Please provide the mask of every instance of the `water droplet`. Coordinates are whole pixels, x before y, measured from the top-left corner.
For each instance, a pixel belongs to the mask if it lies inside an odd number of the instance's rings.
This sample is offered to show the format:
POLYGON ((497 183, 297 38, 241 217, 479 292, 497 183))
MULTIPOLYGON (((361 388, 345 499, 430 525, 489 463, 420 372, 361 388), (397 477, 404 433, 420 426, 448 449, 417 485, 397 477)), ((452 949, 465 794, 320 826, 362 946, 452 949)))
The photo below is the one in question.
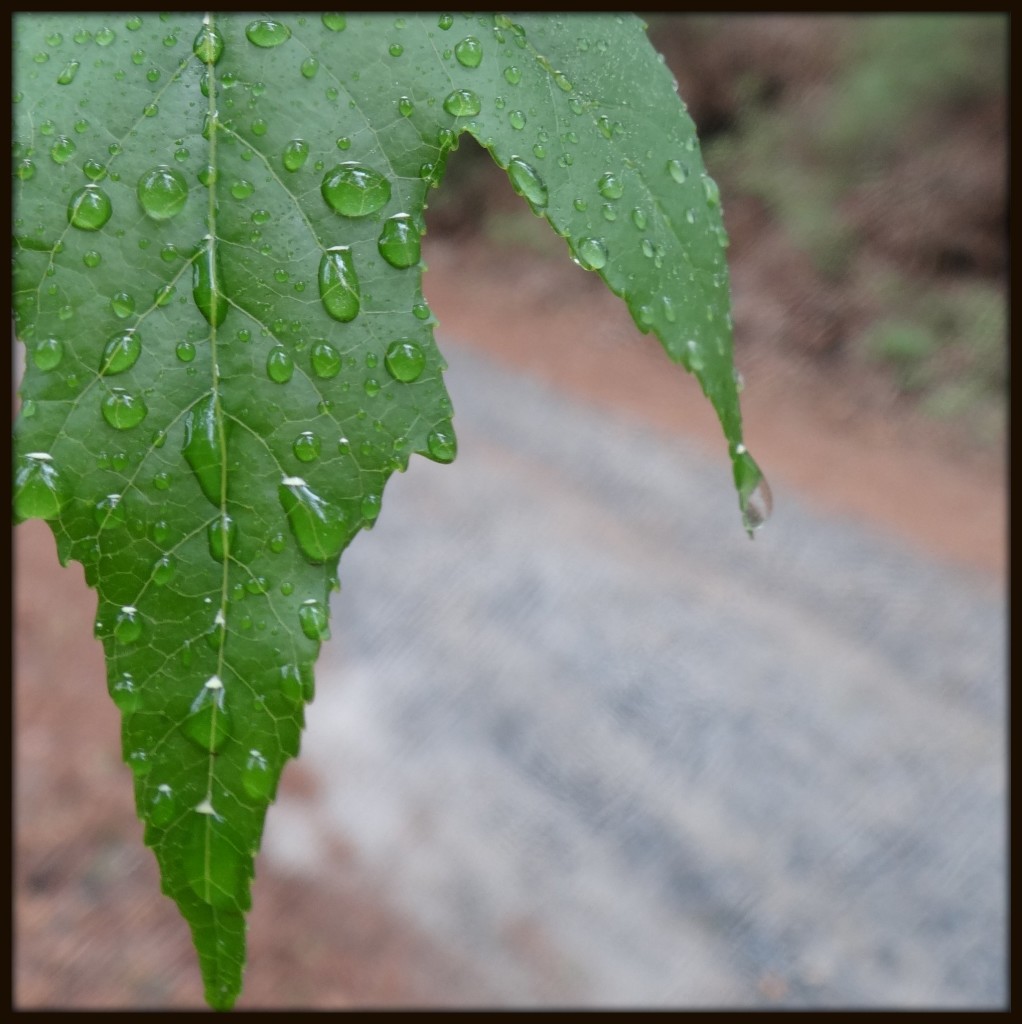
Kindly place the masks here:
POLYGON ((268 542, 268 546, 271 552, 275 554, 281 553, 284 549, 286 545, 286 540, 283 534, 279 532, 271 536, 268 542))
POLYGON ((214 327, 219 327, 227 316, 228 304, 223 288, 223 278, 220 268, 219 247, 215 245, 212 238, 207 238, 206 243, 193 264, 193 299, 206 320, 214 327))
POLYGON ((309 154, 309 145, 305 140, 295 139, 289 142, 285 148, 282 159, 283 165, 286 170, 290 172, 298 171, 305 163, 309 154))
POLYGON ((221 513, 207 526, 207 536, 210 555, 215 561, 222 562, 228 558, 237 535, 237 525, 231 516, 225 513, 221 513))
POLYGON ((83 262, 86 267, 92 269, 100 265, 102 258, 100 253, 95 250, 89 250, 83 254, 83 262))
POLYGON ((443 14, 439 16, 438 23, 439 28, 445 31, 450 29, 453 24, 453 17, 449 14, 443 14))
POLYGON ((287 41, 291 35, 290 29, 282 23, 269 19, 259 19, 250 23, 246 28, 246 36, 251 43, 262 48, 272 48, 280 45, 287 41))
POLYGON ((320 456, 321 444, 319 437, 311 431, 305 431, 298 435, 293 443, 292 448, 295 456, 302 462, 312 462, 320 456))
POLYGON ((249 753, 242 775, 242 785, 248 795, 257 800, 272 800, 275 781, 267 758, 258 750, 252 749, 249 753))
POLYGON ((328 623, 328 614, 322 603, 315 599, 311 599, 304 602, 299 609, 298 613, 300 625, 305 636, 311 640, 319 642, 331 638, 328 623))
POLYGON ((177 804, 172 788, 165 783, 157 786, 148 800, 147 815, 149 822, 156 827, 164 827, 172 821, 177 813, 177 804))
POLYGON ((772 493, 768 483, 760 468, 742 444, 738 444, 733 451, 733 465, 735 485, 738 491, 744 526, 751 537, 770 517, 773 507, 772 493))
POLYGON ((185 734, 203 749, 211 753, 219 752, 229 735, 229 724, 225 702, 225 689, 218 676, 214 675, 208 679, 191 704, 188 717, 184 720, 183 727, 185 734))
POLYGON ((336 32, 343 31, 346 26, 346 19, 343 14, 335 13, 322 13, 321 18, 322 22, 328 30, 336 32))
POLYGON ((445 99, 443 103, 444 110, 449 114, 455 117, 467 117, 479 115, 481 108, 481 102, 478 96, 470 90, 463 89, 451 92, 445 99))
POLYGON ((411 99, 406 96, 401 96, 397 102, 397 108, 402 117, 410 117, 414 110, 414 105, 411 99))
POLYGON ((421 254, 420 234, 409 214, 401 213, 388 218, 384 223, 378 242, 378 247, 381 254, 390 265, 398 269, 404 269, 415 265, 419 262, 421 254))
POLYGON ((221 58, 224 48, 224 41, 222 35, 217 27, 205 22, 193 40, 192 51, 199 60, 208 65, 216 65, 221 58))
POLYGON ((504 78, 509 84, 516 85, 521 81, 522 74, 520 69, 516 66, 512 66, 505 67, 503 74, 504 78))
POLYGON ((385 177, 368 167, 352 162, 336 166, 324 176, 321 188, 322 195, 330 207, 337 213, 353 218, 367 216, 379 210, 389 201, 391 194, 391 185, 385 177))
POLYGON ((469 36, 455 44, 454 51, 458 63, 467 68, 477 68, 481 62, 483 57, 483 50, 481 42, 475 37, 469 36))
POLYGON ((126 371, 135 365, 142 351, 142 338, 135 330, 129 330, 111 336, 106 343, 102 354, 99 372, 104 375, 115 375, 126 371))
POLYGON ((318 72, 320 64, 319 60, 311 56, 304 60, 300 66, 300 71, 303 77, 310 80, 314 78, 318 72))
POLYGON ((131 295, 124 292, 119 292, 114 295, 111 300, 111 308, 114 315, 121 319, 125 319, 133 314, 135 310, 135 302, 131 295))
POLYGON ((124 524, 126 516, 121 494, 109 494, 96 503, 93 512, 95 522, 100 529, 106 529, 112 526, 124 524))
POLYGON ((457 444, 455 435, 450 423, 439 426, 430 432, 427 439, 427 456, 438 463, 450 463, 455 459, 457 452, 457 444))
POLYGON ((325 311, 333 318, 341 322, 349 322, 357 316, 360 308, 360 295, 358 278, 355 270, 350 248, 346 246, 338 246, 327 250, 321 258, 318 277, 320 295, 325 311))
POLYGON ((688 167, 680 161, 676 159, 670 159, 667 164, 667 169, 672 179, 679 184, 683 184, 688 178, 690 173, 688 167))
POLYGON ((154 583, 158 586, 165 586, 175 574, 177 565, 176 560, 173 555, 168 553, 161 557, 154 565, 152 571, 152 578, 154 583))
POLYGON ((162 164, 146 172, 139 180, 137 187, 137 195, 144 211, 152 219, 158 221, 168 220, 182 211, 188 197, 188 187, 184 177, 180 172, 162 164))
POLYGON ((68 496, 61 477, 48 453, 37 452, 27 454, 19 459, 14 482, 14 514, 19 522, 31 518, 56 519, 67 500, 68 496))
POLYGON ((94 184, 90 184, 75 192, 68 205, 67 214, 69 223, 80 230, 95 231, 101 229, 109 220, 112 214, 112 206, 109 198, 104 191, 94 184))
POLYGON ((271 349, 267 357, 266 370, 268 377, 276 383, 286 383, 292 378, 294 370, 293 362, 286 349, 278 345, 271 349))
POLYGON ((175 348, 175 352, 178 359, 182 362, 189 363, 194 360, 196 353, 195 345, 191 342, 186 340, 178 343, 175 348))
POLYGON ((315 564, 338 556, 353 535, 343 510, 315 494, 300 477, 285 477, 278 489, 278 496, 300 549, 307 559, 315 564))
POLYGON ((598 190, 604 198, 614 200, 618 199, 623 195, 624 187, 619 178, 612 172, 605 172, 598 181, 598 190))
POLYGON ((518 157, 512 157, 508 165, 508 174, 514 188, 520 195, 524 196, 533 208, 534 212, 545 208, 548 203, 548 190, 542 179, 533 167, 518 157))
POLYGON ((110 685, 110 694, 115 704, 123 714, 130 714, 136 711, 140 705, 141 697, 138 687, 131 673, 125 671, 110 685))
POLYGON ((148 413, 147 407, 143 399, 123 389, 115 388, 102 400, 101 407, 103 416, 107 423, 116 429, 123 430, 132 428, 141 423, 148 413))
POLYGON ((370 377, 364 383, 364 390, 368 397, 374 397, 379 393, 381 386, 377 379, 370 377))
POLYGON ((251 126, 251 130, 254 135, 259 136, 265 135, 268 128, 268 123, 265 119, 259 118, 252 122, 251 126))
POLYGON ((520 110, 512 110, 508 116, 509 123, 514 130, 523 130, 527 122, 527 119, 524 113, 520 110))
POLYGON ((104 47, 108 46, 116 40, 116 33, 107 26, 96 31, 94 39, 98 46, 104 47))
POLYGON ((579 263, 585 270, 599 270, 606 265, 608 255, 606 247, 600 239, 588 237, 579 238, 576 248, 576 256, 579 263))
POLYGON ((181 863, 191 888, 202 901, 217 909, 238 913, 247 910, 250 905, 249 885, 251 874, 251 862, 241 839, 221 816, 215 812, 207 798, 201 802, 190 815, 188 838, 184 845, 181 863))
POLYGON ((117 614, 114 629, 114 636, 119 642, 127 644, 134 643, 141 637, 143 630, 142 621, 137 609, 133 606, 123 606, 117 614))
POLYGON ((57 78, 57 83, 61 85, 68 85, 73 82, 80 65, 79 61, 74 60, 67 63, 57 78))
POLYGON ((223 500, 224 473, 223 450, 225 442, 222 412, 214 394, 210 393, 200 400, 191 410, 185 420, 185 439, 182 452, 192 469, 205 496, 215 507, 220 508, 223 500))
POLYGON ((63 358, 64 352, 63 342, 56 338, 47 338, 38 342, 33 351, 33 361, 38 368, 45 372, 51 371, 59 366, 63 358))
POLYGON ((389 54, 393 57, 398 57, 402 55, 404 51, 403 46, 399 43, 392 43, 388 48, 389 54))
POLYGON ((395 340, 388 348, 385 357, 385 365, 389 373, 397 380, 403 382, 412 382, 420 376, 425 366, 426 356, 420 345, 408 339, 395 340))
POLYGON ((159 106, 155 103, 149 103, 143 107, 143 115, 147 117, 155 117, 159 112, 159 106))
POLYGON ((707 176, 703 176, 703 186, 708 208, 714 208, 720 206, 720 193, 719 188, 714 180, 707 176))
POLYGON ((36 168, 34 162, 30 159, 24 159, 17 165, 15 173, 20 180, 25 181, 31 180, 34 176, 36 172, 36 168))
POLYGON ((151 772, 152 768, 152 763, 147 752, 140 749, 131 751, 128 755, 126 759, 130 769, 136 778, 143 778, 151 772))
POLYGON ((361 502, 360 509, 367 526, 371 528, 378 517, 381 509, 381 497, 377 494, 368 494, 361 502))

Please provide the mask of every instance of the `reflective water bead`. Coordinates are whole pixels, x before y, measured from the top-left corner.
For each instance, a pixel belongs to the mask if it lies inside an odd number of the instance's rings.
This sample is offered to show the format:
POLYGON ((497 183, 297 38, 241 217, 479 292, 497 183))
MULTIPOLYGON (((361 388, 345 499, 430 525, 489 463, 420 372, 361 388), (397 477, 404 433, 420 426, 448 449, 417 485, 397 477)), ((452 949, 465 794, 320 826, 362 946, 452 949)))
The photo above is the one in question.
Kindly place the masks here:
POLYGON ((467 68, 477 68, 481 62, 483 57, 483 49, 480 40, 472 36, 468 36, 456 44, 454 48, 455 56, 459 64, 467 68))
POLYGON ((312 80, 318 72, 320 64, 319 60, 311 56, 305 59, 300 66, 300 72, 304 78, 312 80))
POLYGON ((152 571, 152 578, 154 583, 158 586, 165 586, 175 574, 177 566, 174 556, 170 554, 166 554, 159 559, 154 565, 152 571))
POLYGON ((267 758, 257 749, 251 749, 249 753, 242 774, 242 786, 250 798, 258 800, 268 800, 272 799, 275 781, 267 758))
POLYGON ((296 458, 303 462, 311 462, 319 457, 321 449, 321 440, 313 431, 305 431, 298 435, 291 446, 296 458))
POLYGON ((608 254, 605 244, 599 239, 590 237, 579 238, 576 248, 576 257, 583 268, 589 270, 598 270, 606 265, 608 254))
POLYGON ((64 352, 64 346, 60 339, 50 337, 39 341, 33 349, 33 361, 37 367, 44 372, 53 370, 59 366, 63 358, 64 352))
POLYGON ((112 214, 112 204, 106 193, 95 184, 89 184, 74 193, 68 205, 67 212, 68 221, 72 226, 81 230, 93 231, 100 230, 109 220, 112 214))
POLYGON ((352 162, 336 166, 324 176, 321 187, 323 198, 334 211, 345 216, 354 218, 367 216, 379 210, 390 200, 391 184, 382 174, 366 166, 352 162))
POLYGON ((291 37, 291 30, 281 22, 266 18, 256 20, 248 24, 245 31, 246 36, 251 43, 262 48, 271 48, 281 45, 291 37))
POLYGON ((148 800, 146 813, 149 821, 156 827, 164 827, 172 821, 178 812, 177 803, 170 785, 164 783, 157 786, 153 791, 148 800))
POLYGON ((182 453, 193 471, 203 493, 215 507, 221 507, 223 497, 224 475, 223 449, 225 445, 224 426, 221 405, 211 392, 194 405, 185 419, 185 437, 182 453))
POLYGON ((190 706, 188 717, 184 719, 183 728, 184 733, 203 749, 211 753, 217 753, 229 737, 229 724, 223 683, 217 675, 213 675, 206 682, 190 706))
POLYGON ((427 453, 430 458, 439 463, 450 463, 455 459, 457 452, 456 439, 452 427, 448 424, 437 427, 429 433, 427 440, 427 453))
POLYGON ((304 602, 299 609, 298 614, 300 625, 304 634, 308 639, 318 642, 331 638, 328 623, 328 614, 322 603, 315 599, 311 599, 304 602))
POLYGON ((477 94, 466 89, 452 91, 445 99, 443 103, 444 110, 449 114, 456 117, 466 117, 479 115, 481 108, 481 102, 477 94))
POLYGON ((343 510, 313 492, 301 477, 285 477, 278 488, 278 496, 298 545, 305 557, 313 563, 320 563, 339 555, 353 534, 343 510))
POLYGON ((140 704, 141 696, 136 682, 132 674, 128 672, 124 672, 111 684, 109 692, 116 706, 125 714, 130 714, 137 710, 140 704))
POLYGON ((119 430, 131 429, 141 423, 148 413, 148 409, 143 399, 123 389, 115 388, 101 401, 101 408, 104 419, 112 427, 119 430))
POLYGON ((268 377, 276 383, 286 383, 293 377, 294 365, 290 355, 284 347, 278 345, 271 349, 267 357, 266 370, 268 377))
POLYGON ((385 357, 385 365, 389 373, 397 380, 403 382, 412 382, 420 376, 425 366, 426 356, 420 345, 409 339, 400 339, 391 343, 387 350, 385 357))
POLYGON ((133 314, 135 310, 135 302, 132 296, 124 292, 117 292, 111 299, 111 309, 115 316, 121 319, 125 319, 133 314))
POLYGON ((290 172, 297 172, 305 163, 309 154, 309 146, 306 141, 299 139, 294 139, 287 144, 283 152, 282 161, 284 168, 290 172))
POLYGON ((219 327, 225 318, 229 307, 223 287, 220 265, 219 248, 208 235, 202 250, 193 265, 193 299, 206 320, 214 327, 219 327))
POLYGON ((321 18, 322 22, 328 30, 336 32, 342 31, 346 26, 346 19, 343 14, 335 13, 322 13, 321 18))
POLYGON ((223 54, 224 46, 223 36, 215 25, 209 24, 208 17, 193 40, 192 51, 199 60, 208 65, 216 65, 223 54))
POLYGON ((18 461, 14 483, 14 514, 18 521, 34 518, 48 520, 57 518, 66 502, 69 495, 49 453, 35 452, 22 456, 18 461))
POLYGON ((320 264, 318 276, 320 296, 325 310, 332 318, 341 322, 349 322, 357 316, 360 308, 360 293, 358 277, 356 273, 350 248, 346 246, 336 246, 324 252, 320 264))
POLYGON ((129 330, 112 335, 106 343, 102 354, 99 372, 104 375, 114 375, 125 372, 135 365, 142 351, 142 339, 136 330, 129 330))
POLYGON ((509 162, 507 171, 513 186, 518 193, 526 198, 535 211, 546 208, 549 198, 546 184, 533 167, 518 157, 512 157, 509 162))
POLYGON ((114 636, 119 642, 127 644, 136 642, 141 637, 143 630, 142 621, 137 608, 133 606, 123 606, 117 615, 114 627, 114 636))
POLYGON ((379 252, 389 264, 398 269, 405 269, 415 265, 420 261, 421 253, 420 234, 411 216, 405 213, 401 213, 388 218, 384 223, 378 241, 379 252))
POLYGON ((216 561, 223 562, 228 558, 237 534, 237 525, 233 518, 227 513, 221 513, 207 526, 207 538, 210 555, 216 561))

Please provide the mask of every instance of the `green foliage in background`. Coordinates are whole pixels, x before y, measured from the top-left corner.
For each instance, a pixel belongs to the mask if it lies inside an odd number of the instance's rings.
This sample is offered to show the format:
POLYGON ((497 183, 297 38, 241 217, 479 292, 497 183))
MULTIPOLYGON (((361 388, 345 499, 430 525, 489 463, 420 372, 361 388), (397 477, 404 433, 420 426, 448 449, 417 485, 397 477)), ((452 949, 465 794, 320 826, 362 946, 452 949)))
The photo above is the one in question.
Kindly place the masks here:
POLYGON ((719 192, 705 172, 694 131, 669 75, 633 18, 292 15, 21 15, 15 20, 14 313, 28 355, 15 434, 15 516, 50 521, 61 561, 78 560, 99 597, 95 631, 105 648, 110 694, 122 713, 123 752, 133 774, 137 808, 169 894, 191 926, 210 1005, 228 1009, 240 991, 254 858, 285 761, 296 754, 342 551, 378 518, 385 481, 415 454, 450 463, 457 448, 431 317, 420 287, 424 203, 463 132, 479 141, 577 261, 624 299, 641 330, 657 335, 670 358, 696 374, 721 419, 747 527, 758 525, 760 472, 744 448, 733 368, 728 279, 719 192))

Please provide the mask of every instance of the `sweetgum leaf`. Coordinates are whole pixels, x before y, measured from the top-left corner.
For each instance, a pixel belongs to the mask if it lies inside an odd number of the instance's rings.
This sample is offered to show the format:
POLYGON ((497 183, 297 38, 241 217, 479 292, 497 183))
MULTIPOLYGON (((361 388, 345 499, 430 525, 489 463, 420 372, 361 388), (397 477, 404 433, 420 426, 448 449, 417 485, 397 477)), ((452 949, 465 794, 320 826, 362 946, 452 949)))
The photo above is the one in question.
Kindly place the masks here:
POLYGON ((296 755, 340 553, 378 515, 384 483, 415 452, 448 463, 456 448, 430 313, 422 298, 420 248, 425 201, 460 133, 469 132, 506 168, 515 187, 565 241, 578 263, 599 273, 673 358, 696 374, 723 422, 747 524, 761 474, 744 449, 731 357, 731 322, 719 194, 703 168, 694 131, 669 75, 632 17, 469 16, 21 15, 15 21, 15 324, 28 355, 16 428, 15 517, 49 520, 63 561, 80 560, 99 597, 95 632, 105 646, 110 694, 122 712, 124 757, 133 771, 137 806, 164 885, 191 926, 211 1006, 229 1008, 240 990, 253 863, 283 764, 296 755))

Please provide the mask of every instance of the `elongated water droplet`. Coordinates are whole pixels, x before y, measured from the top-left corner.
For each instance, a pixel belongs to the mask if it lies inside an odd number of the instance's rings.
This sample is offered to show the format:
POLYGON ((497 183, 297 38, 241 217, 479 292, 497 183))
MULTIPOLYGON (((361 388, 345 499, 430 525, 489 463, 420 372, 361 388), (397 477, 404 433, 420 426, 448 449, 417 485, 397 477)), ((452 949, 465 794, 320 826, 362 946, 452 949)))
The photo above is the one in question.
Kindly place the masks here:
POLYGON ((744 526, 751 537, 770 517, 773 507, 772 493, 766 478, 755 461, 741 443, 734 450, 734 474, 735 484, 738 491, 744 526))
POLYGON ((483 57, 483 50, 481 42, 475 37, 469 36, 457 43, 454 48, 455 56, 459 64, 467 68, 477 68, 481 62, 483 57))
POLYGON ((275 782, 268 759, 258 749, 251 749, 249 753, 242 775, 242 786, 250 797, 257 800, 272 800, 275 782))
POLYGON ((321 259, 318 276, 320 295, 325 311, 333 318, 341 322, 349 322, 357 316, 360 308, 360 294, 358 278, 355 270, 350 248, 346 246, 338 246, 327 250, 321 259))
POLYGON ((137 195, 143 209, 150 218, 157 221, 168 220, 180 213, 188 199, 188 187, 184 176, 178 171, 166 165, 161 165, 142 174, 137 186, 137 195))
POLYGON ((434 461, 445 464, 453 461, 457 453, 456 438, 450 423, 439 426, 430 432, 427 439, 427 450, 425 454, 434 461))
POLYGON ((208 65, 216 65, 223 54, 224 42, 222 35, 217 27, 206 22, 200 29, 193 41, 192 49, 194 54, 199 60, 208 65))
POLYGON ((713 179, 704 175, 702 180, 708 208, 714 208, 720 206, 720 193, 719 188, 713 179))
POLYGON ((512 157, 508 165, 508 174, 513 186, 518 193, 526 198, 535 212, 546 208, 548 201, 548 189, 542 179, 533 167, 518 157, 512 157))
POLYGON ((339 555, 353 534, 346 516, 341 509, 315 494, 301 477, 285 477, 278 489, 278 496, 298 545, 305 557, 314 563, 320 563, 339 555))
POLYGON ((448 114, 457 117, 466 117, 479 115, 481 108, 481 102, 477 94, 466 89, 452 91, 444 100, 443 107, 448 114))
POLYGON ((64 351, 63 343, 58 338, 47 338, 38 342, 33 351, 33 361, 40 370, 47 372, 57 368, 63 359, 64 351))
POLYGON ((188 715, 183 724, 183 730, 187 736, 205 750, 214 753, 220 750, 229 736, 230 728, 225 701, 225 689, 218 676, 213 675, 206 682, 192 703, 188 715))
POLYGON ((378 247, 381 255, 392 266, 398 269, 404 269, 415 265, 419 262, 421 254, 420 234, 409 214, 401 213, 388 218, 384 223, 378 242, 378 247))
POLYGON ((168 553, 159 559, 153 566, 152 575, 153 582, 158 586, 165 586, 172 578, 176 571, 177 565, 175 557, 168 553))
POLYGON ((303 77, 310 80, 314 78, 318 72, 320 63, 317 58, 310 56, 304 60, 300 66, 300 71, 303 77))
POLYGON ((197 257, 193 266, 193 297, 196 305, 207 321, 214 327, 218 327, 223 323, 228 311, 228 303, 223 287, 223 277, 220 269, 219 248, 208 235, 202 250, 197 257))
POLYGON ((286 349, 281 346, 276 346, 270 350, 267 358, 266 369, 268 377, 276 383, 286 383, 292 378, 294 370, 294 364, 286 349))
POLYGON ((68 205, 67 211, 68 221, 72 226, 81 230, 93 231, 100 230, 109 220, 112 214, 112 204, 106 193, 95 184, 89 184, 75 192, 68 205))
POLYGON ((185 439, 182 451, 192 469, 205 496, 217 508, 221 507, 223 499, 224 474, 223 449, 225 444, 224 427, 221 407, 214 394, 210 393, 198 402, 187 415, 185 422, 185 439))
POLYGON ((74 60, 67 63, 57 78, 57 83, 61 85, 68 85, 73 82, 80 65, 80 61, 74 60))
POLYGON ((114 375, 125 372, 135 365, 142 351, 142 339, 136 330, 129 330, 112 335, 107 341, 102 354, 99 372, 104 375, 114 375))
POLYGON ((389 201, 391 194, 391 183, 374 169, 352 162, 336 166, 324 176, 321 187, 323 198, 334 211, 347 217, 355 218, 367 216, 379 210, 389 201))
POLYGON ((141 637, 143 630, 142 621, 137 608, 133 606, 124 606, 118 612, 114 627, 114 635, 119 642, 127 644, 136 642, 141 637))
POLYGON ((409 339, 401 339, 393 342, 388 348, 385 358, 385 365, 389 373, 397 380, 403 382, 412 382, 420 376, 425 366, 426 356, 420 345, 409 339))
POLYGON ((131 429, 141 423, 148 413, 148 409, 143 399, 123 389, 115 388, 101 401, 101 409, 104 418, 109 425, 119 430, 131 429))
POLYGON ((160 828, 164 827, 172 821, 178 812, 177 802, 174 796, 172 787, 164 783, 157 786, 149 797, 147 805, 147 813, 148 821, 153 825, 160 828))
POLYGON ((245 30, 246 36, 251 43, 262 48, 271 48, 281 45, 291 37, 291 30, 283 23, 269 19, 259 19, 250 23, 245 30))
POLYGON ((229 514, 222 513, 213 520, 207 528, 207 536, 210 555, 216 561, 223 562, 228 558, 233 547, 237 534, 237 524, 229 514))
POLYGON ((300 625, 305 636, 311 640, 319 642, 330 638, 330 632, 328 624, 328 615, 327 611, 321 602, 313 598, 304 602, 299 609, 298 613, 300 625))
POLYGON ((202 901, 217 909, 235 912, 247 912, 251 903, 249 888, 251 876, 251 861, 242 839, 216 811, 208 799, 202 801, 190 815, 187 838, 182 851, 182 866, 191 888, 202 901))
POLYGON ((14 488, 14 514, 18 521, 34 518, 48 520, 57 518, 68 497, 63 481, 49 454, 44 452, 36 452, 24 455, 19 459, 15 475, 14 488))
POLYGON ((600 239, 589 237, 579 238, 576 248, 576 256, 579 263, 585 270, 598 270, 606 265, 608 255, 606 247, 600 239))
POLYGON ((282 160, 284 168, 290 172, 296 172, 306 163, 309 153, 309 145, 306 141, 299 139, 294 139, 287 144, 283 153, 282 160))

